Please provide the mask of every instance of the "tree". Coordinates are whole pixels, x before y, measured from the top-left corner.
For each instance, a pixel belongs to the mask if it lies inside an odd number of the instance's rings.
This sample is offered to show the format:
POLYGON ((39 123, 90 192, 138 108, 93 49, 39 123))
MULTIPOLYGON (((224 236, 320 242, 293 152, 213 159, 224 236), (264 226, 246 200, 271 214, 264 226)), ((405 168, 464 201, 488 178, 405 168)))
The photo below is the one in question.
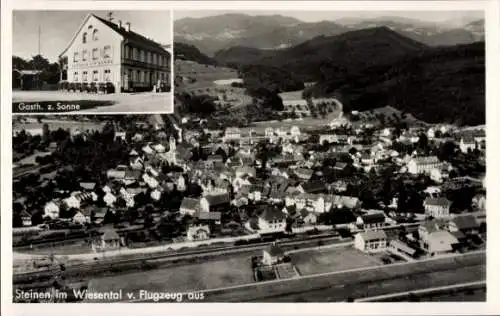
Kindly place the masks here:
POLYGON ((49 127, 47 123, 44 123, 43 125, 43 129, 42 138, 44 142, 46 142, 50 141, 50 132, 49 127))
POLYGON ((421 133, 419 136, 418 144, 417 142, 419 148, 423 150, 427 150, 429 145, 429 141, 427 135, 425 133, 421 133))

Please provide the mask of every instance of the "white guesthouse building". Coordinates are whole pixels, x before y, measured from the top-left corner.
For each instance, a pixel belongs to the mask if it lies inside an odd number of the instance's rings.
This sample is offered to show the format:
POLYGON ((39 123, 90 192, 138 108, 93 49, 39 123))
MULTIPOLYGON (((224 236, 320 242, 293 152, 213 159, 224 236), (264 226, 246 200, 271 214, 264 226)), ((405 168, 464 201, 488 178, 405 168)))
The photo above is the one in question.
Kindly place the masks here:
POLYGON ((150 91, 154 85, 170 86, 170 53, 160 44, 132 31, 130 23, 123 24, 122 21, 113 22, 99 17, 93 14, 88 14, 60 56, 61 60, 67 60, 67 65, 63 65, 62 69, 67 69, 66 73, 61 73, 61 81, 65 80, 71 84, 112 83, 115 91, 150 91))

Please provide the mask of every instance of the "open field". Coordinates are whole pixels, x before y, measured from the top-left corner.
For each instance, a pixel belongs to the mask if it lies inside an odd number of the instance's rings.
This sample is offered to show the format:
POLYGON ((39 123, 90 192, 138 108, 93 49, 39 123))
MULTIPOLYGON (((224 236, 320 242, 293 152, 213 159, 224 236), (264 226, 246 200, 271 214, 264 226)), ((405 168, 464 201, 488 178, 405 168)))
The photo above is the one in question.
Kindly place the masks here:
POLYGON ((320 273, 324 273, 379 265, 383 264, 378 259, 362 252, 351 247, 347 247, 345 248, 328 248, 313 250, 302 251, 291 254, 292 261, 295 265, 301 275, 308 275, 320 273))
POLYGON ((426 261, 382 266, 364 269, 317 275, 282 281, 277 281, 215 290, 205 292, 206 300, 214 302, 325 302, 343 301, 350 297, 355 299, 405 291, 413 291, 418 289, 484 280, 486 276, 486 254, 483 252, 435 259, 426 261))
POLYGON ((75 92, 53 91, 13 91, 13 112, 16 113, 56 113, 60 112, 69 113, 75 112, 79 113, 84 112, 112 113, 117 112, 131 113, 146 112, 169 113, 173 111, 173 104, 172 93, 168 92, 164 93, 142 92, 144 93, 127 93, 99 94, 75 92), (23 103, 27 105, 32 104, 39 103, 41 106, 34 109, 26 110, 20 109, 23 103), (66 104, 69 107, 61 107, 65 110, 58 110, 57 102, 66 104))
POLYGON ((364 111, 359 113, 360 122, 365 124, 369 123, 374 124, 383 123, 388 122, 397 118, 403 122, 405 122, 410 126, 424 126, 428 124, 415 118, 412 114, 408 113, 404 113, 396 108, 389 106, 377 108, 370 110, 364 111), (379 118, 383 116, 384 117, 383 122, 381 122, 379 118))
POLYGON ((92 279, 89 288, 98 291, 105 291, 121 289, 134 292, 143 289, 154 291, 158 291, 181 292, 203 290, 214 288, 244 284, 254 282, 251 266, 250 255, 233 256, 224 260, 211 261, 195 264, 187 264, 183 266, 175 267, 164 269, 140 272, 96 279, 92 279))

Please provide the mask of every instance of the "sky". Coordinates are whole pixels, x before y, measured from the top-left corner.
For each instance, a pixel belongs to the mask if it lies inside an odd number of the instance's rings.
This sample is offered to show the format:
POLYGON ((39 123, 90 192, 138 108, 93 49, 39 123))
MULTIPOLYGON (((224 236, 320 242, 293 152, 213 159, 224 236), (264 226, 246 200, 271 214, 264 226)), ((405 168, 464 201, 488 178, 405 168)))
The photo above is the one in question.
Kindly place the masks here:
POLYGON ((415 19, 437 23, 441 23, 453 20, 466 18, 471 20, 483 18, 485 14, 481 11, 393 11, 308 11, 247 11, 249 10, 241 11, 184 11, 176 10, 174 13, 174 20, 182 19, 186 17, 198 18, 202 17, 218 15, 226 13, 244 13, 250 15, 273 15, 277 14, 296 18, 305 22, 315 22, 325 20, 333 21, 343 18, 361 18, 366 19, 384 16, 394 16, 415 19))
MULTIPOLYGON (((40 26, 40 53, 51 62, 56 62, 60 53, 64 50, 82 23, 87 14, 92 13, 100 17, 106 18, 108 11, 13 11, 13 55, 28 59, 38 53, 38 30, 40 26)), ((124 24, 127 21, 131 23, 131 30, 162 44, 171 44, 171 30, 170 11, 113 11, 114 21, 122 20, 124 24)))

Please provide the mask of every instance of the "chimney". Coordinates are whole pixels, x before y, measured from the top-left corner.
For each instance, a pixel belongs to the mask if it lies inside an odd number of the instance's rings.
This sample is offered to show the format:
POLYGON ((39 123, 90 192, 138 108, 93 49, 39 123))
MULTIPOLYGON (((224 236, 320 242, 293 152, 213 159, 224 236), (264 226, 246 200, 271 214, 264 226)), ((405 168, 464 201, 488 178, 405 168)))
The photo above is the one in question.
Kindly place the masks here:
POLYGON ((131 26, 130 22, 127 22, 125 23, 126 27, 126 31, 129 32, 130 32, 130 24, 131 26))
POLYGON ((122 20, 119 20, 118 23, 119 28, 121 29, 122 27, 122 20))

